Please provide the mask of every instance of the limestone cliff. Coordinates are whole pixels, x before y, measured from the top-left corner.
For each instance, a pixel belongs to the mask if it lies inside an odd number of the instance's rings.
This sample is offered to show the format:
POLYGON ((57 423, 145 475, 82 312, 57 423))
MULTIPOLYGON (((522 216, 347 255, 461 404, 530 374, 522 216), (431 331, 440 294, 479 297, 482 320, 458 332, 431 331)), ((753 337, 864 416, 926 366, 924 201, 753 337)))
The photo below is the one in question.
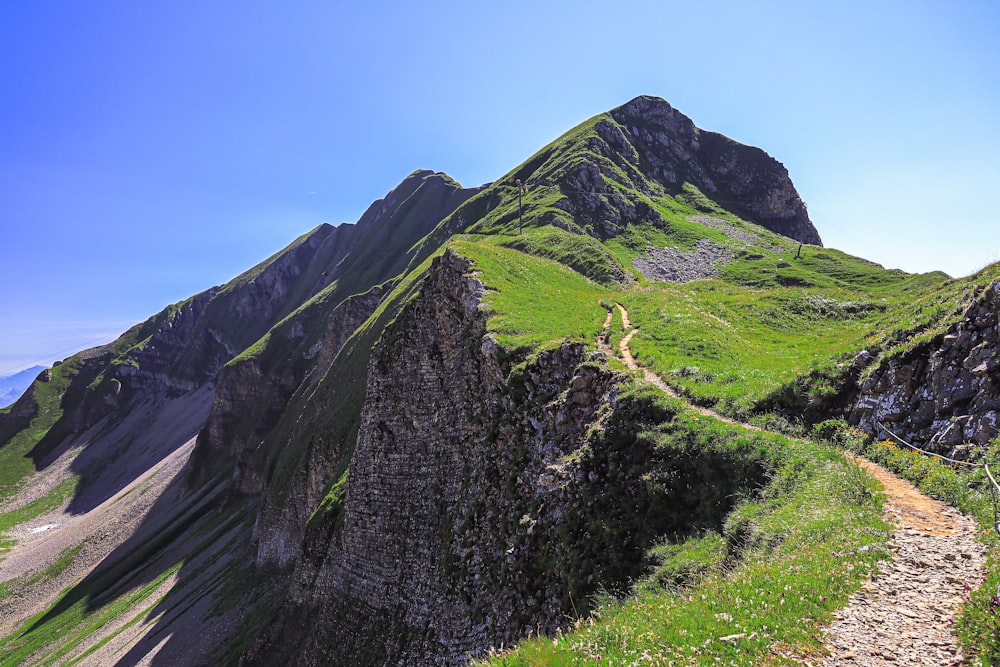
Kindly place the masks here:
POLYGON ((944 332, 884 360, 867 375, 860 388, 860 395, 850 415, 851 422, 880 437, 884 436, 877 424, 881 422, 903 438, 932 450, 966 456, 966 451, 955 451, 955 447, 967 443, 985 444, 997 437, 1000 400, 1000 282, 995 282, 963 304, 961 318, 944 332))
POLYGON ((735 467, 701 451, 702 466, 686 466, 636 435, 644 423, 670 418, 634 397, 620 399, 625 376, 607 369, 603 355, 587 352, 583 343, 566 343, 517 362, 487 333, 483 288, 468 261, 448 251, 435 260, 417 294, 383 332, 369 362, 366 398, 342 503, 314 523, 296 565, 288 602, 246 658, 249 665, 280 658, 298 664, 465 664, 468 655, 511 642, 534 630, 553 631, 587 608, 589 596, 600 587, 615 590, 641 571, 646 548, 658 537, 719 525, 736 488, 749 487, 762 473, 752 465, 735 467), (700 482, 694 469, 716 471, 700 482), (703 491, 691 495, 691 484, 703 491))
POLYGON ((306 548, 317 560, 303 559, 297 566, 289 611, 262 653, 285 650, 292 620, 307 612, 312 619, 299 660, 306 664, 326 660, 349 665, 352 659, 454 663, 462 654, 522 635, 527 617, 552 628, 571 610, 571 588, 555 571, 531 572, 538 563, 532 557, 560 512, 557 502, 575 470, 562 459, 582 445, 586 430, 612 398, 619 378, 585 362, 583 345, 571 345, 543 353, 510 377, 509 363, 486 331, 486 316, 480 306, 484 291, 464 260, 448 252, 436 261, 419 294, 384 333, 372 356, 357 448, 352 459, 341 529, 325 536, 330 543, 306 548))
MULTIPOLYGON (((384 197, 372 204, 353 229, 351 247, 337 263, 326 268, 330 285, 306 302, 222 370, 211 416, 201 434, 194 458, 196 478, 205 479, 217 474, 229 475, 233 492, 263 496, 254 529, 260 567, 285 567, 297 556, 307 520, 315 508, 348 445, 318 426, 324 417, 315 410, 326 403, 311 396, 328 374, 343 345, 375 310, 412 257, 414 244, 478 189, 464 188, 444 174, 418 169, 384 197), (312 449, 317 439, 324 454, 310 458, 303 450, 312 449), (317 437, 306 434, 312 430, 323 430, 317 437)), ((343 383, 338 369, 328 384, 343 383)), ((340 415, 342 424, 356 418, 340 415)))
MULTIPOLYGON (((225 523, 237 520, 227 538, 240 546, 225 549, 219 564, 252 562, 251 523, 242 521, 248 511, 260 509, 262 527, 279 522, 297 552, 306 520, 328 484, 328 469, 315 474, 300 502, 261 494, 276 467, 274 459, 284 441, 276 438, 276 450, 261 445, 283 418, 294 424, 298 398, 315 388, 350 335, 365 321, 413 255, 408 249, 476 190, 463 188, 445 175, 418 170, 372 207, 357 225, 320 225, 281 251, 222 286, 215 287, 169 307, 128 331, 114 343, 77 354, 38 378, 19 404, 0 412, 0 448, 15 440, 41 474, 72 474, 78 481, 66 510, 74 515, 89 515, 137 480, 152 479, 170 459, 173 471, 184 470, 144 524, 142 541, 104 529, 80 538, 109 556, 102 567, 118 567, 131 582, 129 566, 146 567, 145 556, 155 545, 174 544, 179 524, 198 534, 179 542, 197 553, 211 539, 200 523, 215 508, 225 523), (187 503, 173 503, 180 497, 209 499, 192 514, 187 503)), ((198 570, 182 578, 191 586, 213 592, 235 581, 198 570)), ((195 622, 182 606, 144 631, 172 634, 172 622, 195 622)), ((213 625, 212 635, 220 642, 225 633, 241 631, 200 609, 198 618, 213 625)), ((182 655, 184 638, 154 648, 166 655, 182 655)), ((0 490, 4 495, 16 489, 11 483, 0 490)), ((159 574, 148 567, 142 576, 159 574)), ((113 597, 115 590, 96 591, 113 597)))

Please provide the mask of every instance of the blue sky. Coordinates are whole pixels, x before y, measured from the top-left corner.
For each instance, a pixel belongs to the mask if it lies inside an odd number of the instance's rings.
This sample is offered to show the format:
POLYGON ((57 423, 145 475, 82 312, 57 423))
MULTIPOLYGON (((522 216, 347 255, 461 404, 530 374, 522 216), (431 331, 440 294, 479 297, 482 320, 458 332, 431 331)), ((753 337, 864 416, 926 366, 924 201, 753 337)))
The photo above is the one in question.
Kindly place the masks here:
POLYGON ((995 2, 551 2, 285 2, 76 2, 53 0, 0 4, 0 298, 0 376, 104 341, 170 304, 234 277, 321 222, 352 221, 415 168, 443 170, 467 186, 494 180, 570 127, 642 93, 664 97, 701 127, 762 148, 785 164, 826 244, 908 272, 939 269, 960 277, 1000 259, 1000 10, 995 2))

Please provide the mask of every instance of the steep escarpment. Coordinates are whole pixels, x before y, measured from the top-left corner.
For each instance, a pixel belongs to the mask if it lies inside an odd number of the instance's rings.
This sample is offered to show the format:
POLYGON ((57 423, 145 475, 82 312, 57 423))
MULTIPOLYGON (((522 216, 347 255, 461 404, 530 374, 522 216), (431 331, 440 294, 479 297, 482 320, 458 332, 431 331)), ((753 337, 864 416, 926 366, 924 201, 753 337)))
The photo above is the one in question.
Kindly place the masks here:
MULTIPOLYGON (((343 453, 349 451, 356 428, 357 399, 329 399, 327 394, 341 392, 359 382, 350 360, 331 370, 345 343, 379 306, 414 253, 414 244, 477 189, 465 189, 443 174, 418 170, 369 208, 357 225, 355 247, 329 272, 333 282, 222 369, 214 406, 193 457, 194 479, 207 479, 220 474, 229 477, 232 492, 261 497, 254 529, 258 565, 262 568, 285 567, 297 556, 308 519, 323 496, 331 476, 344 465, 343 453), (327 428, 329 405, 337 405, 334 425, 327 428)), ((368 357, 363 349, 355 354, 368 357)))
MULTIPOLYGON (((820 236, 810 221, 805 206, 794 187, 784 166, 761 149, 741 144, 720 134, 699 129, 689 118, 661 99, 641 96, 609 113, 614 122, 602 121, 594 127, 608 150, 596 143, 595 150, 609 157, 630 180, 635 189, 649 196, 681 193, 685 184, 692 184, 708 199, 746 219, 787 237, 805 243, 821 245, 820 236)), ((578 186, 582 189, 600 187, 601 183, 581 167, 578 186)))
POLYGON ((242 493, 260 493, 263 481, 260 473, 267 465, 251 463, 258 447, 282 417, 293 394, 298 390, 308 390, 301 385, 309 377, 311 386, 327 372, 334 358, 351 334, 373 313, 386 291, 376 286, 364 294, 347 298, 331 311, 313 303, 297 317, 288 319, 269 332, 265 350, 271 352, 282 347, 287 354, 251 354, 240 357, 223 369, 216 390, 213 409, 201 435, 202 445, 194 461, 201 477, 208 470, 233 469, 233 488, 242 493), (219 458, 223 463, 212 465, 208 457, 219 458), (322 334, 312 343, 310 332, 322 334), (313 307, 324 312, 312 314, 313 307))
POLYGON ((261 655, 280 655, 297 643, 291 636, 307 631, 300 661, 328 660, 347 665, 353 660, 449 660, 501 638, 519 635, 517 598, 530 597, 548 625, 561 618, 564 600, 544 599, 546 590, 517 579, 515 562, 532 562, 519 542, 520 522, 542 496, 558 494, 561 458, 582 445, 582 436, 619 380, 595 367, 582 373, 572 389, 585 350, 579 345, 550 351, 523 368, 522 397, 512 396, 508 386, 509 363, 486 332, 486 314, 480 308, 484 290, 466 261, 448 252, 436 261, 419 293, 382 336, 371 358, 366 396, 356 450, 351 462, 340 529, 326 535, 330 544, 306 550, 319 560, 298 562, 290 605, 259 650, 261 655), (324 620, 306 628, 293 621, 303 615, 324 620), (529 414, 520 410, 529 400, 537 405, 529 414))
POLYGON ((260 492, 266 463, 254 468, 249 462, 250 457, 268 458, 254 451, 278 423, 295 391, 311 389, 325 374, 346 339, 374 310, 386 291, 377 285, 397 277, 411 258, 413 245, 477 190, 464 188, 443 174, 422 170, 412 173, 382 199, 374 202, 351 230, 350 245, 322 272, 329 286, 315 294, 227 365, 221 374, 214 408, 195 452, 195 467, 200 478, 230 471, 235 461, 235 488, 244 493, 260 492), (307 376, 311 379, 308 387, 301 386, 307 376))
MULTIPOLYGON (((160 581, 161 568, 178 568, 185 558, 184 549, 217 549, 203 523, 213 503, 230 529, 226 537, 239 547, 219 549, 216 563, 227 575, 197 569, 185 574, 185 581, 213 596, 226 586, 239 586, 243 561, 253 558, 248 539, 254 524, 243 520, 248 508, 255 508, 275 453, 258 446, 286 412, 286 405, 296 393, 307 394, 322 378, 345 341, 376 307, 387 289, 377 284, 396 278, 409 260, 408 248, 473 193, 441 173, 417 171, 371 208, 357 225, 320 225, 285 249, 229 282, 169 307, 106 346, 82 353, 40 376, 19 405, 0 413, 0 454, 6 462, 27 454, 34 466, 18 464, 16 475, 5 474, 4 494, 18 492, 15 482, 38 471, 53 496, 48 505, 81 517, 78 540, 89 545, 87 553, 103 555, 79 562, 74 571, 101 570, 101 575, 82 579, 66 600, 123 593, 106 573, 115 572, 126 581, 160 581), (131 524, 142 525, 144 540, 136 541, 87 519, 120 499, 139 480, 155 478, 167 459, 181 473, 170 482, 170 493, 149 505, 149 516, 130 516, 131 524), (183 544, 153 566, 144 559, 149 551, 165 544, 183 544), (192 513, 183 498, 211 498, 192 513), (193 539, 176 542, 184 525, 198 533, 193 539), (248 497, 219 493, 225 486, 248 497), (203 435, 195 446, 193 439, 200 429, 203 435)), ((194 619, 174 609, 143 632, 170 634, 186 623, 222 623, 204 603, 194 619)), ((142 641, 135 650, 165 651, 175 656, 183 642, 142 641)), ((61 623, 71 603, 53 606, 42 623, 61 623)), ((12 498, 13 507, 30 506, 39 494, 12 498)), ((40 600, 59 591, 39 585, 31 593, 40 600)), ((227 622, 213 631, 218 636, 236 629, 227 622)), ((57 516, 44 529, 64 525, 57 516)), ((318 496, 328 481, 316 481, 318 496)), ((54 563, 38 561, 42 570, 54 563)))
POLYGON ((960 320, 932 338, 890 356, 870 371, 860 387, 860 395, 850 415, 851 422, 878 436, 884 435, 877 424, 883 423, 901 437, 937 452, 968 456, 968 452, 954 449, 967 443, 985 444, 997 438, 1000 400, 1000 282, 994 282, 970 299, 960 320))
POLYGON ((678 535, 721 524, 735 489, 749 487, 764 473, 756 464, 727 462, 707 452, 683 455, 638 437, 643 424, 669 420, 670 414, 635 396, 620 399, 627 377, 607 368, 605 359, 582 343, 565 343, 519 361, 503 350, 487 331, 483 287, 468 261, 449 251, 435 260, 418 294, 383 332, 371 358, 359 432, 342 498, 307 536, 296 566, 289 600, 247 658, 251 663, 295 656, 295 664, 462 664, 466 655, 511 642, 534 630, 553 631, 587 608, 589 596, 600 587, 617 590, 643 569, 646 548, 663 535, 678 535), (700 496, 674 481, 685 468, 692 484, 703 474, 706 493, 700 496))

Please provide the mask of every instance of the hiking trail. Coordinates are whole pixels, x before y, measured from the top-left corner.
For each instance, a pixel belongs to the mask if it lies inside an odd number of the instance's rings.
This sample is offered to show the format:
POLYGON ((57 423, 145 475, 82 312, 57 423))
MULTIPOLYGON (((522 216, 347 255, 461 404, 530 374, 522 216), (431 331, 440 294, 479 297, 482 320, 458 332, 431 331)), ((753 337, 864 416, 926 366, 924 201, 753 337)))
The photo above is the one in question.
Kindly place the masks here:
MULTIPOLYGON (((879 573, 851 596, 846 606, 835 612, 835 619, 824 631, 824 655, 803 656, 786 649, 772 649, 779 664, 797 663, 813 667, 857 666, 862 667, 901 666, 924 667, 968 664, 951 629, 968 591, 980 586, 984 575, 985 547, 976 540, 977 523, 957 510, 918 491, 914 486, 867 459, 844 454, 878 480, 885 494, 884 514, 894 528, 888 547, 893 555, 891 560, 881 562, 879 573)), ((629 343, 639 329, 631 325, 626 308, 616 302, 622 321, 623 336, 618 345, 621 359, 630 370, 642 370, 646 379, 671 397, 681 398, 659 375, 640 366, 631 353, 629 343)), ((614 356, 610 341, 614 310, 609 310, 597 343, 600 351, 609 356, 614 356)), ((707 408, 691 405, 698 413, 755 430, 760 428, 727 418, 707 408)))

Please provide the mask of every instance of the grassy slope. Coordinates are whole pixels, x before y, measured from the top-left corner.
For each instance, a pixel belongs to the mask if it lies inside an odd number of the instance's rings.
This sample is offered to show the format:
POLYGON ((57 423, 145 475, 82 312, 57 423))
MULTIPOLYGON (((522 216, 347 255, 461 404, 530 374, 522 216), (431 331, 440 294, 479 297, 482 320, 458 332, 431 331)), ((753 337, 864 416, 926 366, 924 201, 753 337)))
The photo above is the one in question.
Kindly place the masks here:
MULTIPOLYGON (((892 355, 941 331, 965 309, 955 304, 998 277, 1000 267, 992 267, 969 279, 954 281, 941 274, 911 275, 889 270, 829 249, 806 248, 794 270, 810 286, 748 285, 737 270, 717 279, 681 285, 645 282, 631 289, 602 288, 533 257, 509 253, 502 238, 486 237, 454 244, 460 253, 473 259, 490 289, 491 328, 507 348, 530 349, 564 337, 592 342, 601 313, 591 306, 599 300, 623 302, 642 331, 631 343, 642 362, 658 370, 691 396, 744 415, 775 390, 798 380, 824 378, 818 370, 837 371, 861 349, 892 355)), ((777 644, 808 652, 819 650, 817 629, 872 572, 887 537, 874 490, 866 476, 824 444, 775 438, 775 462, 790 463, 756 498, 748 498, 730 517, 724 537, 710 535, 677 545, 665 544, 657 555, 661 565, 635 587, 636 594, 624 601, 606 600, 597 614, 577 622, 575 630, 561 637, 530 641, 492 660, 496 665, 605 664, 610 660, 674 659, 695 664, 758 664, 777 644), (749 524, 754 542, 734 561, 720 545, 744 533, 749 524)), ((977 593, 962 626, 968 642, 1000 653, 993 615, 999 604, 986 593, 977 593)), ((703 440, 706 429, 729 428, 701 421, 691 427, 690 442, 703 440)), ((941 478, 923 472, 930 489, 941 495, 941 478)), ((544 229, 525 231, 528 237, 554 233, 544 229)), ((622 260, 628 246, 610 244, 622 260)), ((803 390, 825 390, 805 383, 803 390)), ((843 377, 831 371, 829 382, 843 377)))
MULTIPOLYGON (((37 414, 30 422, 27 427, 17 432, 2 435, 8 439, 0 447, 0 501, 14 495, 22 481, 28 476, 35 472, 35 466, 29 454, 63 415, 64 409, 62 402, 64 392, 78 372, 79 358, 74 358, 68 362, 52 369, 50 382, 35 381, 30 390, 38 407, 37 414)), ((9 413, 11 407, 4 410, 9 413)))
MULTIPOLYGON (((769 440, 781 471, 758 496, 747 500, 732 513, 722 536, 709 534, 665 549, 659 566, 635 586, 638 592, 624 600, 606 599, 590 618, 579 620, 571 631, 558 637, 533 639, 488 662, 497 666, 633 664, 702 664, 757 665, 771 653, 773 647, 789 647, 801 653, 816 652, 820 645, 818 629, 875 570, 878 559, 886 557, 887 526, 879 515, 880 501, 871 481, 826 447, 772 436, 759 436, 769 440), (727 559, 721 545, 749 536, 742 550, 727 559)), ((726 429, 726 425, 698 423, 688 435, 693 443, 704 437, 705 429, 726 429)))
MULTIPOLYGON (((723 536, 709 534, 682 545, 666 544, 650 557, 661 561, 647 581, 637 583, 638 594, 624 602, 606 601, 596 615, 579 623, 576 631, 560 638, 531 641, 495 660, 501 665, 594 664, 611 659, 637 660, 647 653, 665 658, 732 659, 737 664, 754 664, 777 642, 815 651, 818 625, 871 573, 887 535, 879 514, 880 504, 869 480, 827 447, 774 435, 757 434, 685 412, 669 424, 657 426, 654 432, 671 433, 663 447, 703 447, 715 437, 736 447, 760 447, 776 472, 766 487, 744 501, 729 518, 723 536), (676 582, 692 583, 691 571, 697 573, 695 588, 680 590, 676 582), (733 641, 720 641, 719 637, 743 633, 733 641)), ((455 251, 473 260, 490 292, 487 301, 492 316, 489 326, 505 348, 524 351, 567 339, 593 342, 605 315, 601 300, 627 300, 636 290, 615 291, 600 287, 554 262, 507 250, 498 239, 486 238, 454 242, 455 251)))

